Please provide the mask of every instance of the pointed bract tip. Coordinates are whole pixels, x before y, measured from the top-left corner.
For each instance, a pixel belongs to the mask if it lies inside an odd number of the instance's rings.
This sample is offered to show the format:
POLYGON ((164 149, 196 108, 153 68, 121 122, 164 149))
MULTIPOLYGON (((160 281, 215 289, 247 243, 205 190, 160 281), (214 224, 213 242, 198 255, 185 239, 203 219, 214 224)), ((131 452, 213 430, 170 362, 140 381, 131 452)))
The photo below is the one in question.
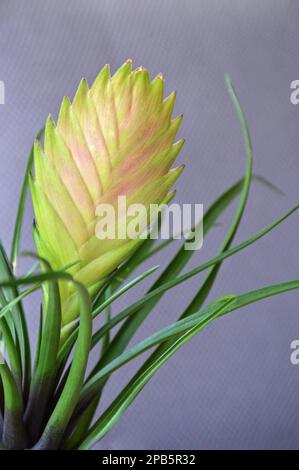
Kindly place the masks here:
POLYGON ((164 81, 164 77, 162 73, 160 73, 154 78, 164 81))
POLYGON ((129 58, 124 62, 127 64, 132 65, 133 64, 133 60, 129 58))
POLYGON ((39 140, 37 139, 35 139, 33 145, 34 152, 35 152, 40 149, 41 149, 41 144, 39 140))
POLYGON ((88 87, 87 79, 83 77, 82 76, 80 83, 79 82, 79 87, 77 88, 79 88, 83 85, 87 87, 88 87))
POLYGON ((100 74, 103 73, 109 75, 107 76, 111 76, 110 71, 110 64, 106 63, 108 64, 105 64, 100 73, 100 74))
POLYGON ((66 105, 67 107, 71 106, 71 102, 70 98, 66 95, 65 95, 62 100, 61 107, 61 109, 65 107, 66 105))
POLYGON ((134 70, 136 71, 134 72, 147 72, 147 69, 145 67, 141 66, 140 66, 134 70))
POLYGON ((72 114, 72 104, 69 97, 68 96, 64 96, 62 101, 59 113, 57 122, 57 126, 59 127, 65 117, 70 115, 71 112, 72 114))
POLYGON ((50 113, 47 118, 46 123, 46 127, 48 123, 49 124, 53 126, 54 128, 55 126, 55 124, 52 114, 50 113))

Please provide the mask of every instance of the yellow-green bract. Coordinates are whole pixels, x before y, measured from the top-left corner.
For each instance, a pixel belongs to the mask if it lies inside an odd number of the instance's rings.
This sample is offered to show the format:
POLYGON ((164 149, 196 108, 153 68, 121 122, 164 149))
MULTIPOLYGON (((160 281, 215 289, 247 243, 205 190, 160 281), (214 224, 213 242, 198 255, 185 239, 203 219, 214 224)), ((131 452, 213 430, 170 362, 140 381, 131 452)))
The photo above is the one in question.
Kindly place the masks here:
MULTIPOLYGON (((86 80, 81 81, 72 104, 66 96, 62 101, 57 126, 49 116, 45 128, 44 148, 36 141, 34 148, 34 161, 35 175, 31 179, 30 184, 37 226, 34 234, 39 255, 47 259, 53 269, 57 270, 75 261, 80 260, 70 269, 75 278, 87 287, 91 296, 95 295, 109 274, 134 251, 139 241, 126 239, 100 240, 96 237, 95 228, 97 223, 96 208, 101 203, 116 205, 118 196, 126 196, 128 203, 140 203, 148 208, 150 204, 157 204, 169 200, 169 192, 184 167, 171 168, 183 144, 183 140, 174 143, 182 118, 172 119, 175 97, 175 92, 163 99, 163 77, 159 75, 151 81, 148 72, 143 66, 132 71, 132 63, 129 59, 111 78, 108 65, 103 68, 89 90, 86 80)), ((78 315, 76 295, 70 283, 63 281, 59 284, 61 300, 63 324, 70 322, 78 315)))

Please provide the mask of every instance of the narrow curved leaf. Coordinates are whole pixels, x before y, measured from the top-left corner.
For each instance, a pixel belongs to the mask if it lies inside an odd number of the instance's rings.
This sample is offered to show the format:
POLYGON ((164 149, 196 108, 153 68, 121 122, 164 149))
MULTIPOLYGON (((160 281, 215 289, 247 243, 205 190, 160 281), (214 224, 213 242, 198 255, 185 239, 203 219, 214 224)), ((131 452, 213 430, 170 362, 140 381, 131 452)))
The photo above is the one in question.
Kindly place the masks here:
MULTIPOLYGON (((247 155, 246 174, 245 172, 243 187, 239 204, 235 216, 219 252, 222 253, 230 247, 240 224, 248 198, 252 177, 252 146, 251 139, 246 118, 243 112, 238 98, 229 76, 226 76, 226 81, 228 90, 231 97, 237 113, 242 130, 247 155)), ((208 274, 199 290, 190 303, 181 317, 183 318, 199 310, 208 296, 212 288, 222 263, 220 263, 213 266, 208 274)))
MULTIPOLYGON (((103 414, 95 423, 79 447, 79 449, 84 450, 88 449, 103 437, 117 422, 125 412, 126 410, 157 370, 174 354, 179 347, 193 337, 198 332, 195 327, 179 336, 175 342, 169 342, 167 349, 160 352, 155 351, 152 354, 134 376, 128 384, 103 414)), ((221 306, 215 317, 221 316, 248 304, 268 297, 299 288, 299 280, 296 280, 270 286, 243 294, 234 298, 228 305, 221 306)), ((210 321, 214 318, 210 318, 210 321)))
MULTIPOLYGON (((96 340, 99 340, 108 327, 113 326, 127 317, 130 317, 138 311, 142 307, 152 300, 156 296, 158 296, 162 293, 184 282, 194 276, 214 265, 248 247, 267 234, 284 221, 299 209, 299 205, 297 205, 280 218, 265 228, 245 241, 226 251, 217 255, 217 256, 206 262, 194 268, 185 274, 164 283, 152 291, 149 292, 142 298, 126 308, 111 320, 111 325, 103 327, 100 334, 97 334, 96 340)), ((113 357, 107 358, 107 363, 119 354, 117 354, 113 357)), ((103 363, 99 365, 98 371, 103 365, 107 365, 103 363)))
MULTIPOLYGON (((27 395, 29 388, 31 376, 31 355, 29 338, 27 326, 25 317, 21 301, 18 301, 15 306, 12 307, 9 317, 9 324, 13 324, 17 340, 20 350, 20 354, 22 362, 23 373, 24 391, 25 396, 27 395)), ((14 275, 2 243, 0 241, 0 278, 5 278, 14 282, 14 275)), ((16 284, 12 283, 5 288, 5 297, 1 296, 1 302, 3 307, 9 302, 20 296, 19 295, 16 284), (4 305, 2 302, 5 299, 4 305)), ((11 333, 14 333, 13 329, 11 333)))
MULTIPOLYGON (((17 261, 19 255, 20 249, 20 243, 22 226, 23 222, 26 199, 29 187, 29 175, 32 169, 33 163, 33 152, 34 146, 32 146, 28 159, 23 182, 21 193, 19 201, 17 215, 15 223, 11 253, 10 260, 15 272, 17 261)), ((42 128, 37 135, 37 140, 41 139, 45 128, 42 128)))
POLYGON ((26 449, 26 434, 23 419, 23 403, 21 394, 10 370, 6 363, 0 365, 0 375, 2 380, 4 392, 5 410, 4 417, 2 438, 4 446, 11 450, 26 449))
POLYGON ((96 389, 98 385, 102 380, 121 367, 133 359, 137 357, 156 345, 162 343, 180 333, 182 333, 202 323, 206 325, 207 318, 210 321, 215 318, 214 314, 220 307, 220 306, 228 308, 228 302, 235 300, 236 296, 231 295, 217 300, 201 311, 189 316, 188 318, 181 320, 162 329, 150 336, 119 356, 104 367, 91 378, 87 382, 82 389, 81 398, 82 399, 96 389))
MULTIPOLYGON (((57 356, 60 342, 61 322, 61 310, 59 289, 57 281, 48 282, 47 290, 48 296, 47 296, 45 320, 41 336, 41 340, 39 348, 38 359, 32 379, 27 409, 26 410, 26 424, 31 442, 34 443, 39 436, 46 411, 52 394, 54 389, 57 367, 57 356)), ((45 260, 41 260, 47 272, 51 272, 51 267, 45 260)))
POLYGON ((234 302, 234 298, 219 303, 203 320, 182 334, 181 338, 165 353, 163 357, 158 360, 148 368, 145 368, 142 373, 136 375, 104 413, 96 422, 92 427, 79 448, 81 451, 87 449, 104 436, 118 420, 145 385, 159 368, 163 364, 184 344, 194 336, 201 330, 211 321, 218 316, 221 312, 230 302, 234 302))
POLYGON ((57 450, 62 440, 65 431, 78 400, 85 374, 90 347, 92 328, 91 301, 88 292, 82 284, 73 281, 78 291, 80 311, 80 324, 78 338, 69 374, 65 385, 61 395, 50 417, 39 442, 34 446, 35 450, 57 450))

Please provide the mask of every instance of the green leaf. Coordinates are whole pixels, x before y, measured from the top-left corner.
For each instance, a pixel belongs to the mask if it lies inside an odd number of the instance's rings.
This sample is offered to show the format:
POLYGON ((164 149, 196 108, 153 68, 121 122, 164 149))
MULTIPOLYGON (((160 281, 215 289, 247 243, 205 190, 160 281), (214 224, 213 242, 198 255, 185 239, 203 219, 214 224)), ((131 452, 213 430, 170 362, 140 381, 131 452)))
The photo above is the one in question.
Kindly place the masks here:
MULTIPOLYGON (((116 292, 109 296, 99 307, 94 310, 92 314, 94 318, 111 305, 112 302, 114 301, 130 289, 138 284, 147 277, 157 270, 159 266, 156 266, 149 269, 140 275, 135 278, 116 292)), ((68 359, 78 334, 78 328, 76 328, 66 340, 63 344, 59 352, 58 359, 57 361, 59 365, 59 376, 62 372, 68 359)), ((60 396, 62 390, 65 384, 67 377, 69 373, 70 365, 64 373, 56 392, 55 397, 55 402, 57 400, 57 396, 60 396)), ((110 330, 109 326, 105 330, 101 336, 101 338, 104 338, 110 330)), ((111 319, 106 325, 110 325, 111 319)), ((92 343, 94 347, 97 341, 92 343)), ((77 432, 74 439, 77 440, 77 432)), ((82 417, 83 422, 86 420, 82 417)), ((94 408, 95 406, 89 405, 94 408)), ((84 428, 84 423, 82 425, 84 428)))
POLYGON ((265 235, 291 215, 299 208, 299 206, 297 206, 287 213, 281 218, 254 236, 231 249, 217 256, 211 260, 193 269, 184 275, 162 285, 142 298, 126 308, 121 312, 111 319, 111 321, 102 327, 96 332, 94 334, 92 340, 92 348, 96 345, 106 333, 117 325, 123 320, 136 314, 139 308, 148 303, 153 297, 178 285, 193 276, 207 269, 222 260, 235 254, 253 243, 265 235))
MULTIPOLYGON (((145 296, 128 307, 115 317, 106 325, 102 329, 102 336, 108 331, 108 329, 113 327, 128 316, 132 315, 141 307, 154 297, 180 284, 203 271, 251 245, 274 229, 299 209, 299 204, 286 213, 280 218, 253 236, 234 247, 204 263, 194 268, 185 274, 166 282, 159 287, 145 295, 145 296)), ((47 280, 72 280, 71 276, 63 271, 56 271, 58 272, 44 273, 22 278, 17 278, 13 280, 6 280, 0 281, 0 287, 4 287, 22 285, 28 285, 43 282, 47 280)))
MULTIPOLYGON (((187 264, 190 259, 195 252, 185 250, 184 245, 182 245, 172 260, 165 269, 152 286, 145 297, 146 302, 140 302, 140 310, 134 308, 135 315, 127 320, 116 335, 106 353, 95 367, 93 372, 95 372, 123 351, 126 347, 140 326, 161 298, 166 290, 161 290, 158 295, 157 290, 161 285, 165 284, 176 277, 187 264), (152 291, 157 293, 151 296, 152 291)), ((219 216, 229 205, 232 202, 242 189, 243 183, 243 179, 241 179, 219 197, 210 207, 204 216, 203 227, 204 237, 215 223, 219 216)), ((124 317, 126 316, 126 311, 124 317)))
MULTIPOLYGON (((9 315, 9 323, 11 326, 11 321, 13 322, 21 354, 23 369, 23 376, 25 396, 28 393, 31 375, 31 357, 29 337, 24 312, 20 299, 11 309, 11 315, 9 315)), ((8 280, 14 281, 14 276, 12 270, 2 243, 0 241, 0 278, 5 278, 8 280)), ((15 283, 6 286, 5 292, 5 296, 9 302, 20 296, 15 283)))
MULTIPOLYGON (((9 302, 5 304, 5 307, 1 308, 0 311, 0 319, 5 316, 6 316, 7 313, 11 311, 13 307, 26 297, 35 291, 41 288, 40 283, 26 290, 19 294, 19 295, 9 302)), ((26 277, 31 278, 34 273, 36 266, 37 265, 35 265, 33 270, 29 270, 31 271, 26 274, 26 277)), ((74 263, 71 263, 63 268, 63 271, 67 271, 68 269, 74 265, 74 263)), ((29 284, 31 283, 30 281, 29 284)))
MULTIPOLYGON (((178 241, 177 237, 174 236, 167 240, 166 240, 150 250, 147 248, 143 253, 142 246, 140 248, 140 252, 136 261, 134 268, 152 257, 169 246, 171 244, 178 241)), ((252 179, 260 183, 270 190, 277 194, 281 196, 285 195, 282 190, 266 178, 260 175, 252 174, 252 179)), ((240 184, 239 189, 239 193, 245 184, 243 179, 236 184, 240 184)), ((213 225, 215 227, 218 225, 216 221, 213 225)), ((157 242, 154 239, 153 242, 157 242)), ((194 231, 194 226, 192 230, 194 231)))
MULTIPOLYGON (((113 303, 118 298, 149 276, 159 268, 159 266, 154 266, 135 278, 117 291, 108 297, 101 305, 93 310, 92 314, 94 319, 97 316, 113 303)), ((71 334, 63 344, 59 353, 58 362, 61 363, 67 358, 71 350, 78 333, 78 328, 77 326, 71 334)), ((101 337, 102 339, 109 330, 106 329, 105 332, 101 337)))
POLYGON ((89 353, 92 329, 92 325, 91 304, 88 292, 85 287, 73 279, 71 275, 63 271, 48 272, 28 277, 27 276, 11 280, 0 281, 0 287, 7 287, 21 285, 26 285, 48 281, 59 280, 66 280, 74 283, 78 291, 80 311, 80 324, 78 338, 70 371, 60 397, 49 419, 41 438, 35 447, 36 450, 49 449, 57 449, 63 437, 63 435, 78 399, 83 382, 89 353))
POLYGON ((3 428, 2 437, 3 443, 6 448, 10 450, 26 449, 26 438, 25 427, 23 421, 23 403, 21 394, 10 370, 6 363, 3 364, 0 364, 0 375, 3 383, 5 407, 3 428))
POLYGON ((73 281, 77 288, 79 297, 80 311, 80 324, 78 338, 69 374, 61 395, 50 417, 42 435, 39 441, 34 448, 37 450, 56 450, 61 443, 64 433, 77 403, 83 382, 88 360, 92 330, 91 302, 88 292, 83 285, 75 281, 73 281))
MULTIPOLYGON (((294 280, 283 283, 280 283, 275 285, 267 286, 263 288, 255 290, 236 296, 235 302, 227 306, 223 310, 219 315, 219 317, 246 306, 252 303, 260 301, 267 298, 294 290, 299 288, 299 280, 294 280)), ((153 363, 158 359, 156 358, 162 357, 168 349, 176 340, 175 339, 160 345, 149 357, 146 362, 146 367, 153 363)), ((186 318, 190 318, 190 316, 186 318)))
POLYGON ((93 310, 93 319, 108 307, 117 299, 129 290, 141 282, 146 278, 156 271, 160 266, 158 265, 153 267, 152 267, 147 270, 143 273, 135 278, 117 291, 111 295, 97 308, 93 310))
MULTIPOLYGON (((82 441, 87 433, 97 408, 100 400, 101 394, 99 394, 90 404, 86 409, 78 421, 77 425, 76 425, 74 430, 69 436, 66 441, 62 446, 63 450, 69 450, 73 449, 76 450, 78 446, 82 441)), ((68 435, 68 433, 65 434, 68 435)))
POLYGON ((38 364, 40 353, 41 344, 42 340, 43 326, 44 321, 43 308, 41 304, 40 309, 40 314, 38 331, 38 335, 36 344, 36 348, 34 366, 34 370, 36 369, 38 364))
POLYGON ((20 356, 19 351, 15 344, 13 335, 5 318, 0 320, 0 330, 3 335, 3 339, 8 355, 11 367, 12 374, 15 381, 21 393, 22 387, 22 365, 20 356))
MULTIPOLYGON (((139 343, 128 351, 122 354, 112 361, 86 382, 82 390, 82 398, 97 388, 97 386, 102 380, 120 367, 159 343, 163 343, 168 339, 196 324, 198 319, 210 314, 210 310, 215 306, 214 302, 203 310, 188 316, 187 318, 179 320, 174 324, 162 329, 153 335, 139 343)), ((224 308, 221 315, 225 315, 249 304, 278 294, 299 288, 299 280, 286 282, 256 290, 237 296, 230 296, 236 300, 224 308)), ((216 302, 222 301, 224 299, 218 299, 216 302)))
POLYGON ((210 314, 205 317, 202 321, 198 321, 196 325, 183 333, 180 338, 162 357, 149 367, 144 369, 142 374, 136 374, 125 388, 92 427, 82 443, 79 447, 80 450, 84 450, 89 448, 106 434, 115 424, 141 390, 158 369, 184 344, 188 341, 200 331, 209 323, 220 314, 223 309, 231 302, 234 302, 234 298, 230 298, 227 300, 222 302, 216 303, 210 314))
POLYGON ((133 359, 137 357, 156 345, 162 343, 178 334, 197 326, 201 323, 205 322, 207 318, 211 321, 213 317, 214 319, 215 307, 218 311, 219 305, 227 307, 227 302, 235 300, 236 296, 231 295, 224 298, 219 299, 202 310, 190 316, 186 319, 180 320, 175 323, 163 328, 149 337, 139 343, 127 351, 123 353, 104 367, 85 383, 81 393, 81 399, 84 399, 85 396, 96 390, 101 381, 115 371, 133 359))
MULTIPOLYGON (((240 224, 248 198, 252 177, 252 145, 250 135, 246 118, 243 112, 238 98, 230 79, 227 74, 226 79, 227 87, 230 94, 238 116, 242 130, 247 157, 246 171, 240 201, 235 216, 219 252, 222 253, 229 248, 234 238, 240 224)), ((204 281, 201 287, 188 306, 181 317, 183 318, 199 310, 208 296, 212 288, 222 263, 213 266, 204 281)))
POLYGON ((242 294, 237 296, 234 304, 222 312, 222 316, 226 314, 239 309, 250 304, 279 294, 298 289, 299 287, 299 280, 292 280, 294 281, 289 281, 282 283, 272 285, 268 286, 242 294))
POLYGON ((297 205, 279 219, 264 229, 247 240, 232 248, 218 255, 212 259, 196 267, 185 274, 173 279, 171 278, 154 289, 149 291, 145 296, 125 309, 118 315, 118 319, 122 319, 129 317, 120 330, 122 334, 116 334, 115 338, 118 338, 112 342, 106 354, 94 369, 92 374, 97 372, 101 368, 120 354, 124 349, 128 343, 141 320, 134 321, 138 315, 136 312, 140 311, 140 308, 149 304, 151 308, 153 304, 152 300, 156 297, 160 298, 161 294, 178 285, 184 282, 190 278, 198 274, 249 246, 267 234, 299 209, 299 205, 297 205), (126 332, 125 324, 130 329, 126 332), (130 328, 131 324, 134 326, 130 328), (130 319, 132 323, 129 323, 130 319))
MULTIPOLYGON (((187 273, 177 278, 165 283, 154 291, 147 294, 144 298, 139 300, 125 310, 121 315, 129 315, 156 295, 173 287, 183 282, 193 276, 228 257, 234 254, 255 242, 260 238, 268 233, 282 222, 299 208, 297 205, 296 207, 287 213, 282 217, 260 232, 249 239, 234 247, 224 253, 217 256, 211 260, 193 269, 187 273)), ((0 286, 5 287, 13 285, 28 285, 36 282, 39 283, 45 280, 57 279, 60 278, 70 280, 71 276, 64 272, 56 273, 43 273, 38 275, 6 281, 0 282, 0 286)), ((70 402, 73 406, 73 401, 70 402)))
MULTIPOLYGON (((45 308, 46 312, 44 326, 42 332, 38 359, 32 380, 28 404, 26 411, 26 425, 31 442, 34 443, 39 436, 47 408, 48 408, 50 399, 55 387, 55 382, 57 370, 57 356, 60 342, 61 322, 61 309, 59 289, 57 280, 47 283, 47 300, 45 308)), ((51 272, 51 267, 45 260, 41 260, 47 272, 51 272)))
MULTIPOLYGON (((17 215, 15 223, 11 253, 10 260, 15 271, 20 249, 20 243, 21 233, 24 215, 25 206, 29 183, 29 175, 32 169, 33 163, 33 146, 32 146, 28 159, 23 182, 21 193, 19 201, 17 215)), ((44 132, 44 128, 42 128, 37 135, 37 140, 40 140, 44 132)))
MULTIPOLYGON (((171 341, 166 342, 167 346, 161 351, 157 350, 153 352, 142 367, 136 373, 129 383, 92 427, 87 435, 79 447, 79 449, 84 450, 89 448, 99 440, 114 426, 146 384, 154 374, 176 351, 179 347, 193 337, 198 332, 196 327, 178 336, 175 342, 171 341)), ((225 305, 219 305, 219 310, 215 312, 215 316, 211 315, 209 319, 203 313, 203 321, 207 320, 209 322, 216 318, 249 304, 278 294, 296 289, 299 289, 299 280, 295 280, 275 285, 269 286, 237 296, 231 301, 225 305)), ((104 374, 115 367, 117 363, 116 361, 110 365, 102 373, 104 374)), ((191 317, 184 319, 188 321, 191 317)), ((199 321, 198 325, 201 325, 202 330, 202 325, 199 321)), ((125 355, 122 355, 123 359, 125 359, 125 355)))
MULTIPOLYGON (((103 355, 108 347, 109 347, 110 341, 110 333, 108 330, 107 332, 104 336, 102 342, 101 355, 103 355)), ((106 325, 111 319, 111 304, 109 304, 106 308, 104 312, 104 318, 106 325)), ((105 293, 105 297, 106 301, 110 298, 112 294, 111 288, 109 285, 105 293)))
POLYGON ((73 279, 71 275, 63 271, 52 271, 52 272, 36 274, 35 275, 16 278, 12 280, 6 279, 0 281, 0 287, 13 287, 23 285, 39 284, 46 281, 61 280, 72 281, 73 279))
POLYGON ((0 311, 0 319, 8 315, 6 314, 12 310, 12 307, 16 306, 19 302, 29 295, 41 287, 39 285, 30 288, 24 291, 14 298, 10 302, 6 303, 5 307, 1 308, 0 311))
MULTIPOLYGON (((114 281, 115 286, 118 288, 134 271, 143 261, 145 256, 147 255, 152 247, 156 242, 156 240, 149 237, 144 240, 141 240, 135 251, 128 260, 124 262, 122 266, 117 270, 116 275, 114 281)), ((160 212, 157 219, 156 224, 154 224, 153 230, 157 231, 157 233, 160 233, 163 217, 163 213, 160 212)), ((170 197, 168 196, 167 200, 168 202, 174 198, 175 190, 170 197)))

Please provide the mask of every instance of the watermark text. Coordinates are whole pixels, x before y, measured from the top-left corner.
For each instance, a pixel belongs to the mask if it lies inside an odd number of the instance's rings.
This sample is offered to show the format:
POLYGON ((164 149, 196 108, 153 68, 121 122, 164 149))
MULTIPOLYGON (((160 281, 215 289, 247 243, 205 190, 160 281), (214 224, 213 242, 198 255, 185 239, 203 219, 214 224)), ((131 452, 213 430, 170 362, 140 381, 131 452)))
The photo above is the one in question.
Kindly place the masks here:
POLYGON ((126 196, 119 196, 116 205, 104 203, 98 205, 96 211, 97 221, 95 231, 97 238, 101 240, 110 239, 108 240, 144 239, 148 238, 166 240, 171 239, 185 239, 184 249, 190 251, 199 250, 203 244, 203 204, 151 204, 147 206, 138 203, 128 204, 126 196), (161 223, 156 223, 160 217, 161 223))
POLYGON ((0 105, 6 104, 5 103, 5 86, 4 82, 0 80, 0 105))

